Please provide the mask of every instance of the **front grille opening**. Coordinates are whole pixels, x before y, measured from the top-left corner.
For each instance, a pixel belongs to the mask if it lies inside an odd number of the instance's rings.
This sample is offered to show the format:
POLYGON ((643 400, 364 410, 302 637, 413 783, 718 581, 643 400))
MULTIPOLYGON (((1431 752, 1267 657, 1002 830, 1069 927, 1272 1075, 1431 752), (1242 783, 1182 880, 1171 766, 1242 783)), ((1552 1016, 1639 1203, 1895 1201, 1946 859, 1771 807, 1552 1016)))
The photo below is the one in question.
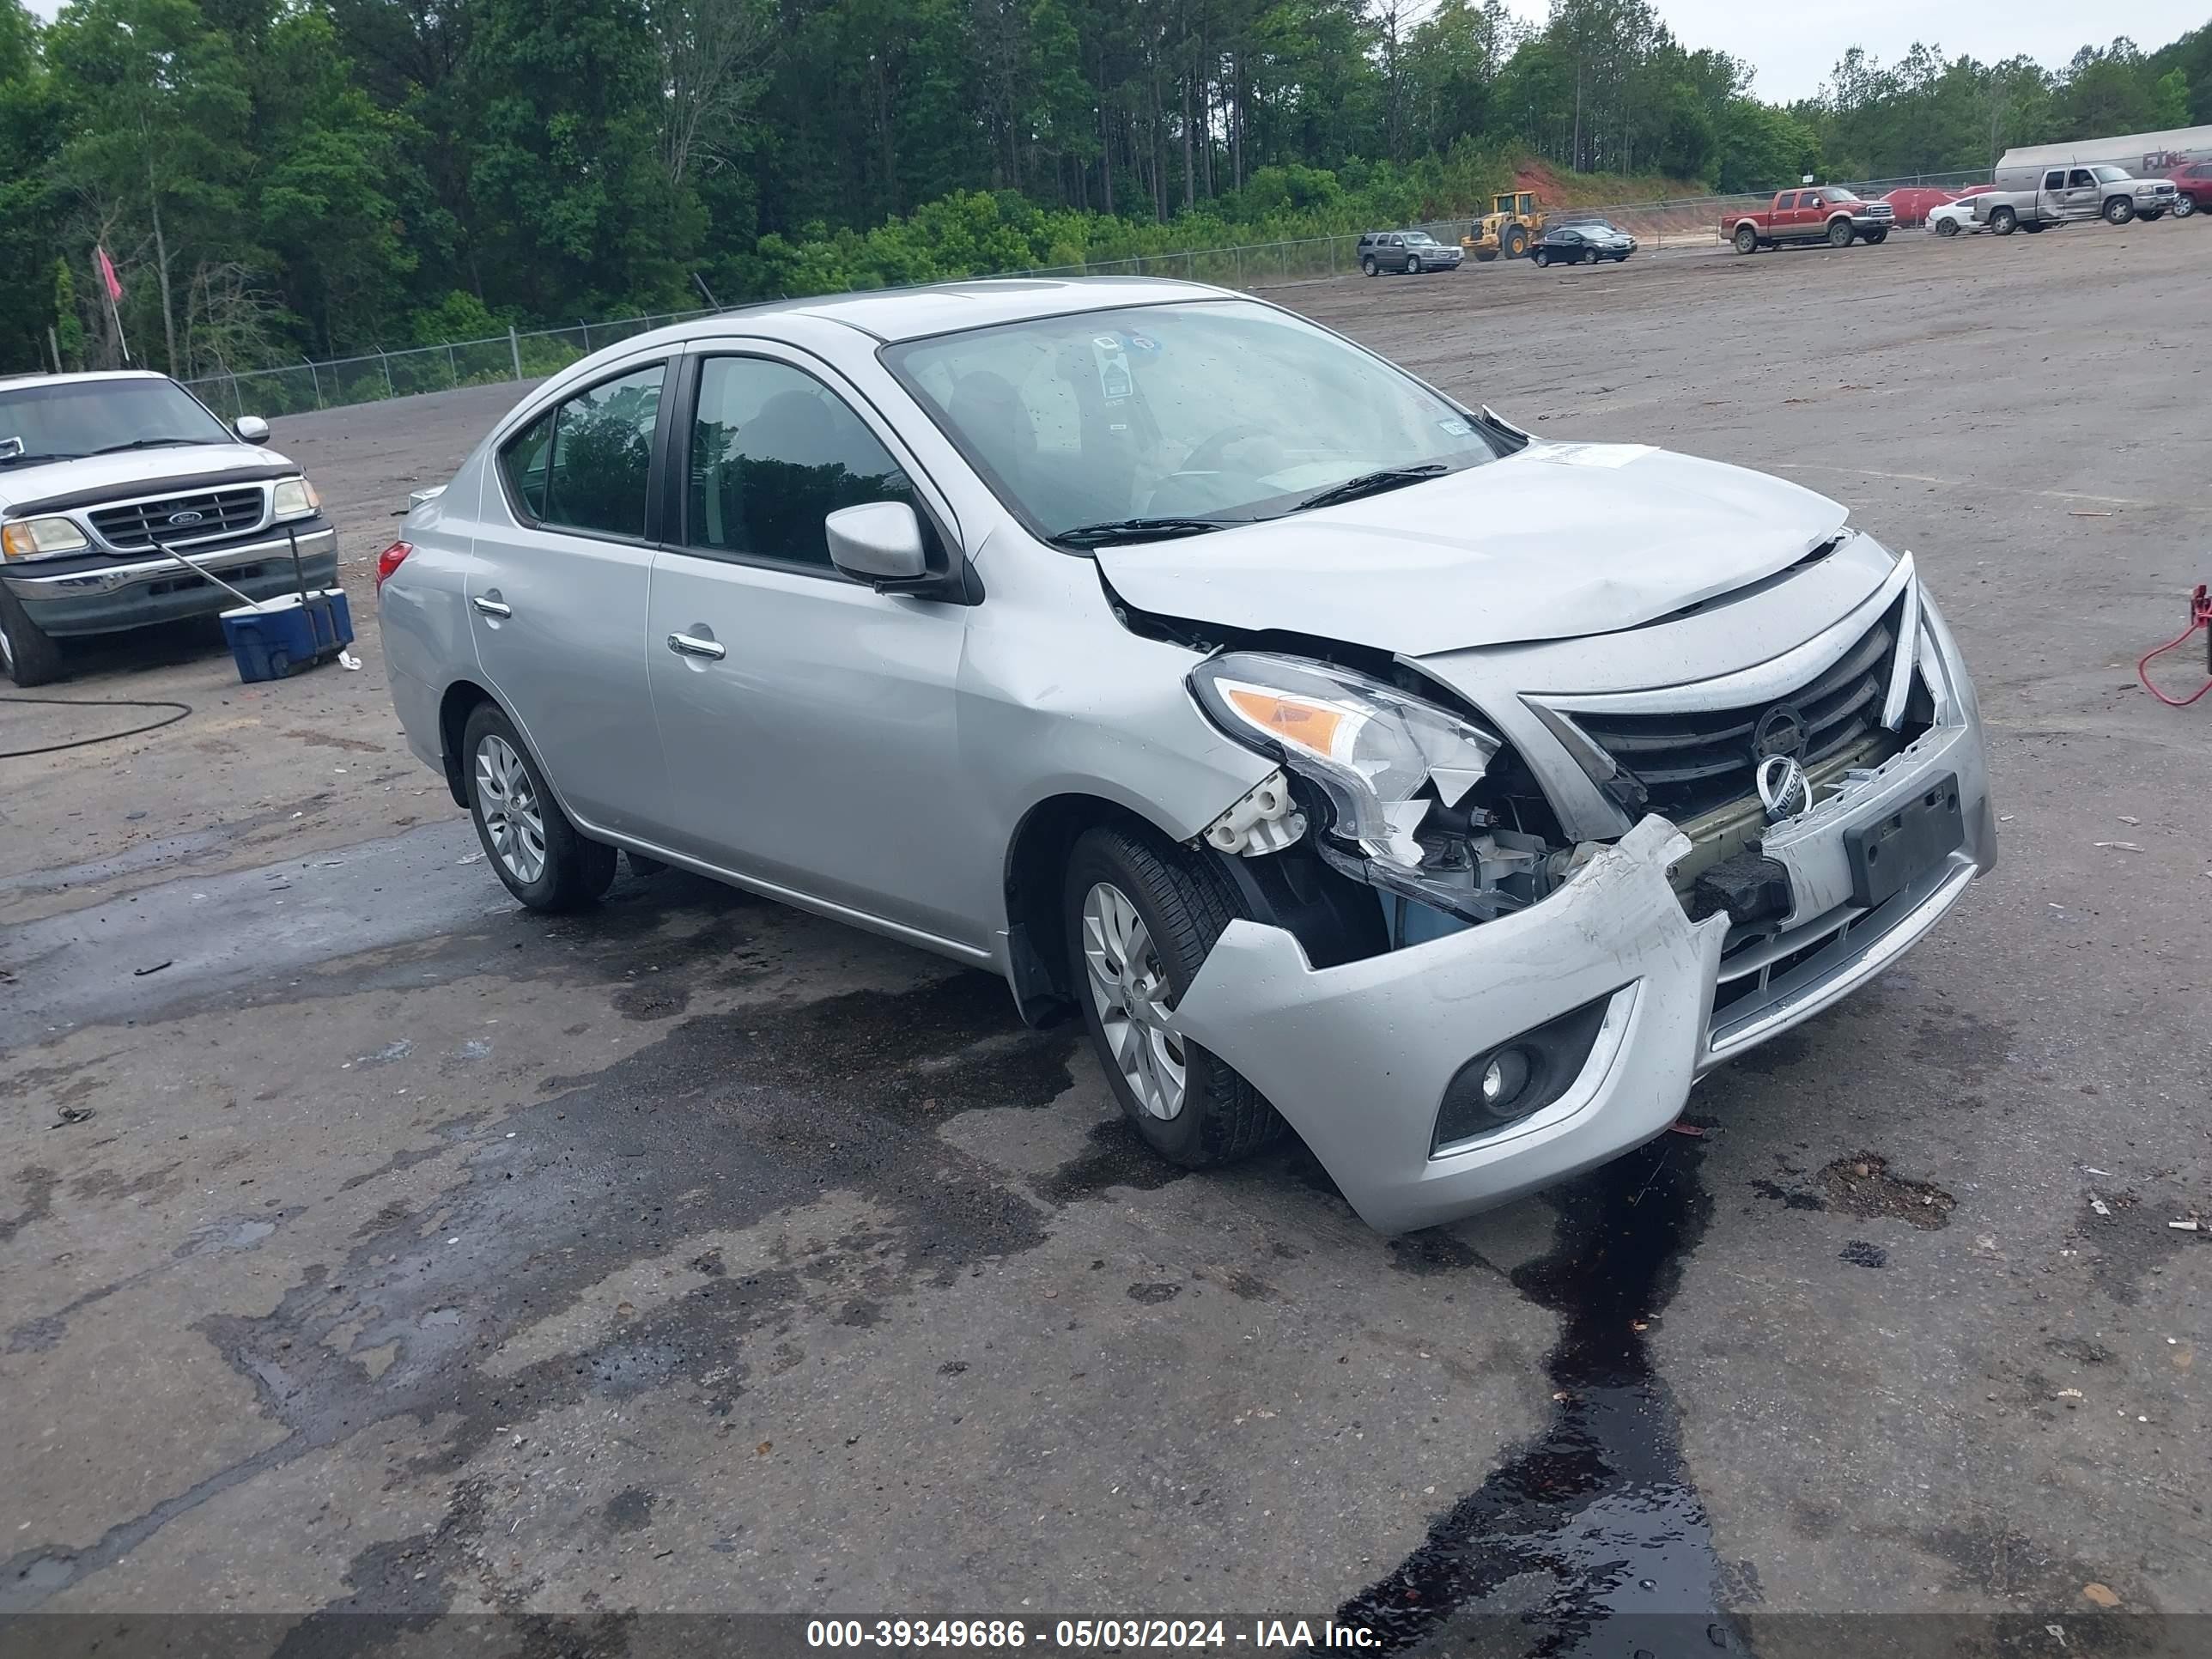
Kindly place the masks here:
POLYGON ((127 551, 151 550, 157 539, 165 545, 189 544, 258 528, 264 514, 265 492, 256 486, 186 495, 95 510, 88 515, 93 526, 109 545, 127 551), (173 522, 180 516, 189 520, 185 524, 173 522))
POLYGON ((1904 611, 1902 598, 1839 661, 1809 684, 1770 702, 1733 709, 1663 714, 1579 714, 1575 717, 1584 732, 1644 787, 1649 809, 1680 823, 1755 793, 1753 736, 1762 717, 1778 703, 1788 702, 1805 722, 1805 745, 1798 757, 1810 769, 1878 731, 1904 611))

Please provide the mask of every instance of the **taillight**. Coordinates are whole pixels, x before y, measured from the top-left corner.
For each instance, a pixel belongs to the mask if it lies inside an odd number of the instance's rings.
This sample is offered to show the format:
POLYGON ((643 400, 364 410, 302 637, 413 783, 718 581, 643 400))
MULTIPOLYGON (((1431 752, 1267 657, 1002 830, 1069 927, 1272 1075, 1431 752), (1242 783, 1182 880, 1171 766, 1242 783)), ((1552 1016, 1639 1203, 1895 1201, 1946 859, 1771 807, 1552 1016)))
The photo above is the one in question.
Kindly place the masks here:
POLYGON ((380 553, 378 559, 375 575, 375 584, 379 589, 413 550, 412 544, 403 540, 397 540, 380 553))

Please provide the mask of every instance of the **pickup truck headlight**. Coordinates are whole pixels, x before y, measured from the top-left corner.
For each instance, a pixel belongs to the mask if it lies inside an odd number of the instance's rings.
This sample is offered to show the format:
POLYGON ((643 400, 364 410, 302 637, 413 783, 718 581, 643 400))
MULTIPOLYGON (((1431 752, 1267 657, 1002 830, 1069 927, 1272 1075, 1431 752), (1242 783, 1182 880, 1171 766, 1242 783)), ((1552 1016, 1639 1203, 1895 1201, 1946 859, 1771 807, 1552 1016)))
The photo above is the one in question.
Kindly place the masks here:
POLYGON ((23 560, 60 556, 84 550, 88 545, 88 539, 75 523, 64 517, 48 517, 11 521, 0 527, 0 554, 9 560, 23 560))
POLYGON ((275 485, 272 493, 272 520, 278 522, 311 517, 319 510, 319 495, 305 477, 280 479, 275 485))
POLYGON ((1322 662, 1268 653, 1234 652, 1208 659, 1191 672, 1189 684, 1202 709, 1230 738, 1270 756, 1321 789, 1332 807, 1334 834, 1357 843, 1366 855, 1413 870, 1422 862, 1416 833, 1437 799, 1450 807, 1480 781, 1504 747, 1503 739, 1448 712, 1365 676, 1322 662), (1434 798, 1423 793, 1433 781, 1434 798))

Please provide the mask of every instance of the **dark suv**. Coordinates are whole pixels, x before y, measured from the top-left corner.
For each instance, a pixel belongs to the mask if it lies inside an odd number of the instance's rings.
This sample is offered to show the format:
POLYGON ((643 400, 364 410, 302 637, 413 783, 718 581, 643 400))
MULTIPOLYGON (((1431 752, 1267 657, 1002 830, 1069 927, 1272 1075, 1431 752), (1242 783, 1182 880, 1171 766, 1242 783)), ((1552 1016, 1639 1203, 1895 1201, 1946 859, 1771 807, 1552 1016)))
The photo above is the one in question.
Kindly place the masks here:
POLYGON ((1360 269, 1369 277, 1385 272, 1419 274, 1425 270, 1457 269, 1464 256, 1461 248, 1439 243, 1424 231, 1369 232, 1360 237, 1357 251, 1360 269))

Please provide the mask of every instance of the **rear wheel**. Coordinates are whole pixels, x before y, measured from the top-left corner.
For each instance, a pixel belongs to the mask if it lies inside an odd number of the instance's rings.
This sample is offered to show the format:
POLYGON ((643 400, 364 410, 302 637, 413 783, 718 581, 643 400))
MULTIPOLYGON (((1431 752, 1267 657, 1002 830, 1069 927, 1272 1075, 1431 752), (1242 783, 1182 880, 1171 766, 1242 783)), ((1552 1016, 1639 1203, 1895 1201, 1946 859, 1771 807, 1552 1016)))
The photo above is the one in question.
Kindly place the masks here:
POLYGON ((2117 197, 2106 201, 2103 210, 2103 216, 2108 222, 2116 226, 2126 224, 2136 216, 2133 203, 2126 198, 2117 197))
POLYGON ((1498 256, 1495 249, 1476 250, 1473 255, 1478 263, 1491 263, 1495 261, 1498 256))
POLYGON ((1759 245, 1758 236, 1754 228, 1747 224, 1737 228, 1733 239, 1735 247, 1740 255, 1750 255, 1757 251, 1759 245))
POLYGON ((1990 217, 1990 226, 1994 234, 2002 236, 2010 235, 2018 227, 2017 212, 2012 208, 2001 206, 1991 210, 1990 217))
POLYGON ((1548 249, 1539 246, 1533 256, 1533 262, 1539 268, 1547 267, 1552 258, 1548 249))
POLYGON ((1838 218, 1828 225, 1826 239, 1831 246, 1840 249, 1850 246, 1854 237, 1854 228, 1848 218, 1838 218))
POLYGON ((1372 278, 1377 275, 1378 267, 1372 256, 1363 258, 1360 263, 1362 271, 1366 276, 1372 278))
POLYGON ((1524 227, 1516 225, 1506 228, 1501 238, 1501 247, 1504 256, 1509 259, 1523 257, 1528 252, 1529 241, 1528 232, 1524 227))
POLYGON ((550 912, 573 910, 594 902, 612 883, 617 869, 616 848, 583 838, 562 811, 510 720, 495 703, 478 703, 465 726, 462 749, 471 814, 484 853, 501 879, 519 901, 532 909, 550 912))
POLYGON ((1071 975, 1088 1030, 1117 1101, 1140 1135, 1164 1159, 1188 1168, 1240 1158, 1277 1138, 1285 1126, 1262 1097, 1227 1064, 1169 1029, 1168 1017, 1190 987, 1212 945, 1236 915, 1232 890, 1206 861, 1152 837, 1116 829, 1097 828, 1079 837, 1068 862, 1062 901, 1071 975))
POLYGON ((48 684, 61 678, 65 665, 62 646, 32 622, 21 602, 0 586, 0 668, 16 686, 27 689, 48 684))
POLYGON ((2172 210, 2178 219, 2192 216, 2198 211, 2198 204, 2194 196, 2184 194, 2178 197, 2172 210))
POLYGON ((1944 237, 1956 237, 1960 233, 1960 226, 1955 220, 1947 218, 1938 222, 1936 226, 1936 234, 1944 237))

